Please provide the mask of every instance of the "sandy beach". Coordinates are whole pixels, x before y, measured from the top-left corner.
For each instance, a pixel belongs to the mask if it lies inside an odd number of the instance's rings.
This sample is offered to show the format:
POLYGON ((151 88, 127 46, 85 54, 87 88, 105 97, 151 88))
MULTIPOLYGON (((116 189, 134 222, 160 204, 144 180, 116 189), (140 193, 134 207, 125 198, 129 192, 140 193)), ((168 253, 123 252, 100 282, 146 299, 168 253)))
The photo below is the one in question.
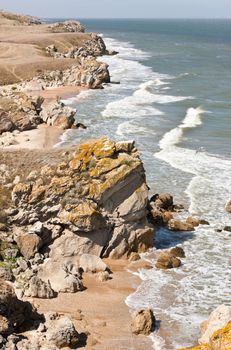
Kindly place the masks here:
POLYGON ((43 313, 48 310, 69 315, 73 321, 78 331, 84 333, 89 332, 90 335, 81 349, 110 350, 140 350, 142 349, 149 350, 153 349, 151 339, 142 335, 138 336, 131 333, 131 312, 125 303, 125 299, 129 294, 133 293, 140 283, 140 279, 127 271, 127 269, 136 269, 143 264, 140 261, 132 263, 124 260, 114 260, 106 259, 104 260, 113 272, 111 280, 104 282, 97 281, 96 277, 92 274, 84 274, 83 283, 87 290, 73 294, 62 294, 61 292, 57 298, 48 300, 42 300, 34 299, 33 303, 38 307, 38 311, 43 313))

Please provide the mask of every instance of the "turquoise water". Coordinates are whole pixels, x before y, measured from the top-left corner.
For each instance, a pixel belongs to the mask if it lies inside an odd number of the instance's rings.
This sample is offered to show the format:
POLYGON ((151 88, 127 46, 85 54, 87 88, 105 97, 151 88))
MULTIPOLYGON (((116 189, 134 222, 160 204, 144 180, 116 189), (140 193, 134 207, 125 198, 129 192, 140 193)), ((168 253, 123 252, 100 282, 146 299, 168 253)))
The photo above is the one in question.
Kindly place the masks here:
POLYGON ((77 119, 87 125, 87 131, 71 130, 66 132, 61 143, 68 144, 78 143, 88 138, 106 135, 114 139, 135 139, 145 165, 148 183, 152 193, 167 191, 172 193, 177 201, 185 204, 191 214, 208 219, 211 225, 207 227, 199 227, 193 234, 173 233, 161 229, 157 234, 156 247, 144 257, 153 263, 158 251, 180 243, 186 252, 186 258, 181 268, 173 271, 159 271, 155 269, 139 272, 143 281, 137 292, 126 300, 128 305, 133 308, 144 306, 152 307, 161 324, 153 339, 155 349, 173 349, 194 344, 199 334, 199 325, 218 304, 230 302, 230 237, 228 232, 216 233, 216 229, 231 223, 231 215, 224 212, 224 205, 231 196, 231 78, 231 21, 227 20, 82 20, 90 32, 94 31, 102 34, 109 48, 119 51, 117 56, 99 58, 109 64, 112 81, 121 83, 106 85, 104 90, 83 92, 78 96, 65 101, 78 109, 77 119))

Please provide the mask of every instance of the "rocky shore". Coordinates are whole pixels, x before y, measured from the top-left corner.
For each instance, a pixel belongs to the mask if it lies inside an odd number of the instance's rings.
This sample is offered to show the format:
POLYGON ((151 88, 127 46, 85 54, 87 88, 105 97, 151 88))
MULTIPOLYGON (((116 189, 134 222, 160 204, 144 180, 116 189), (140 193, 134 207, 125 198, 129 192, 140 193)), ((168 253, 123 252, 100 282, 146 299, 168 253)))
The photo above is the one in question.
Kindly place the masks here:
MULTIPOLYGON (((210 225, 206 220, 190 216, 182 205, 176 205, 170 193, 151 194, 147 185, 143 164, 134 141, 116 142, 105 137, 68 148, 52 148, 64 129, 85 127, 78 118, 77 111, 63 104, 60 98, 64 93, 77 93, 82 89, 98 89, 110 82, 109 66, 97 60, 99 56, 117 54, 108 51, 102 38, 94 33, 86 33, 84 27, 78 21, 68 21, 52 24, 43 24, 36 18, 0 12, 0 48, 11 53, 7 59, 0 53, 0 268, 0 348, 6 350, 100 349, 152 349, 152 340, 148 337, 158 326, 155 317, 155 310, 128 310, 124 299, 138 287, 140 280, 127 271, 143 268, 171 269, 180 267, 186 255, 180 245, 164 251, 157 255, 154 266, 150 266, 140 259, 140 254, 147 251, 155 245, 155 230, 163 226, 172 231, 194 231, 198 225, 210 225)), ((200 345, 194 349, 229 349, 230 339, 230 308, 222 306, 211 315, 208 322, 204 324, 200 345)))

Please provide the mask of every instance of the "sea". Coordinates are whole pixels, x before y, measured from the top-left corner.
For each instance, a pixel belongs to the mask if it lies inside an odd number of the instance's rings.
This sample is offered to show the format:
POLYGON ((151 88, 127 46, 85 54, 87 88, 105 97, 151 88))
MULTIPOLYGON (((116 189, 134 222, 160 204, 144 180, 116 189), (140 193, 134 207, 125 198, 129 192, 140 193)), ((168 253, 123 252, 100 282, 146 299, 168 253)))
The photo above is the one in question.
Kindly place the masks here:
POLYGON ((170 192, 174 197, 175 203, 183 204, 190 214, 209 221, 210 226, 200 226, 193 232, 171 232, 163 228, 157 231, 155 245, 151 251, 142 256, 153 265, 152 269, 137 272, 142 282, 136 291, 125 300, 130 309, 153 308, 157 321, 158 328, 151 336, 153 343, 153 349, 170 350, 195 345, 200 333, 200 325, 219 304, 231 304, 230 292, 231 288, 230 262, 231 252, 231 233, 220 229, 227 225, 231 225, 231 214, 226 213, 224 209, 225 204, 231 197, 231 20, 203 20, 183 19, 179 20, 107 19, 81 19, 88 31, 100 33, 109 49, 119 51, 118 55, 97 58, 109 65, 112 83, 104 86, 103 90, 84 91, 64 102, 77 109, 77 120, 87 126, 87 130, 70 130, 64 133, 60 142, 62 145, 77 144, 87 139, 105 135, 115 140, 135 140, 145 166, 147 181, 150 188, 150 195, 162 192, 170 192), (186 255, 181 268, 170 270, 158 270, 154 266, 157 253, 177 245, 183 247, 186 255))

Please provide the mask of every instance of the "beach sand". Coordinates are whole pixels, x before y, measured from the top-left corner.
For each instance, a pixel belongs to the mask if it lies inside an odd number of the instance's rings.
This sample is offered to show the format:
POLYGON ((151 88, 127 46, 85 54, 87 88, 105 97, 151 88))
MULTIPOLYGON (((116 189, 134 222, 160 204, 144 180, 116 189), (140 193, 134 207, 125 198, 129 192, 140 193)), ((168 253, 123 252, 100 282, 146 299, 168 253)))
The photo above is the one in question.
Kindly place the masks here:
POLYGON ((140 279, 126 270, 131 267, 135 268, 137 262, 131 263, 127 261, 105 259, 105 261, 113 273, 111 281, 101 282, 97 280, 94 274, 84 274, 83 282, 87 290, 73 294, 68 294, 60 293, 57 298, 48 300, 43 299, 32 299, 34 304, 38 307, 38 311, 44 313, 48 311, 56 312, 69 315, 74 323, 79 333, 89 333, 85 345, 84 341, 80 349, 109 350, 149 350, 153 349, 151 340, 149 337, 133 335, 131 331, 131 312, 125 303, 126 297, 135 291, 140 283, 140 279))

